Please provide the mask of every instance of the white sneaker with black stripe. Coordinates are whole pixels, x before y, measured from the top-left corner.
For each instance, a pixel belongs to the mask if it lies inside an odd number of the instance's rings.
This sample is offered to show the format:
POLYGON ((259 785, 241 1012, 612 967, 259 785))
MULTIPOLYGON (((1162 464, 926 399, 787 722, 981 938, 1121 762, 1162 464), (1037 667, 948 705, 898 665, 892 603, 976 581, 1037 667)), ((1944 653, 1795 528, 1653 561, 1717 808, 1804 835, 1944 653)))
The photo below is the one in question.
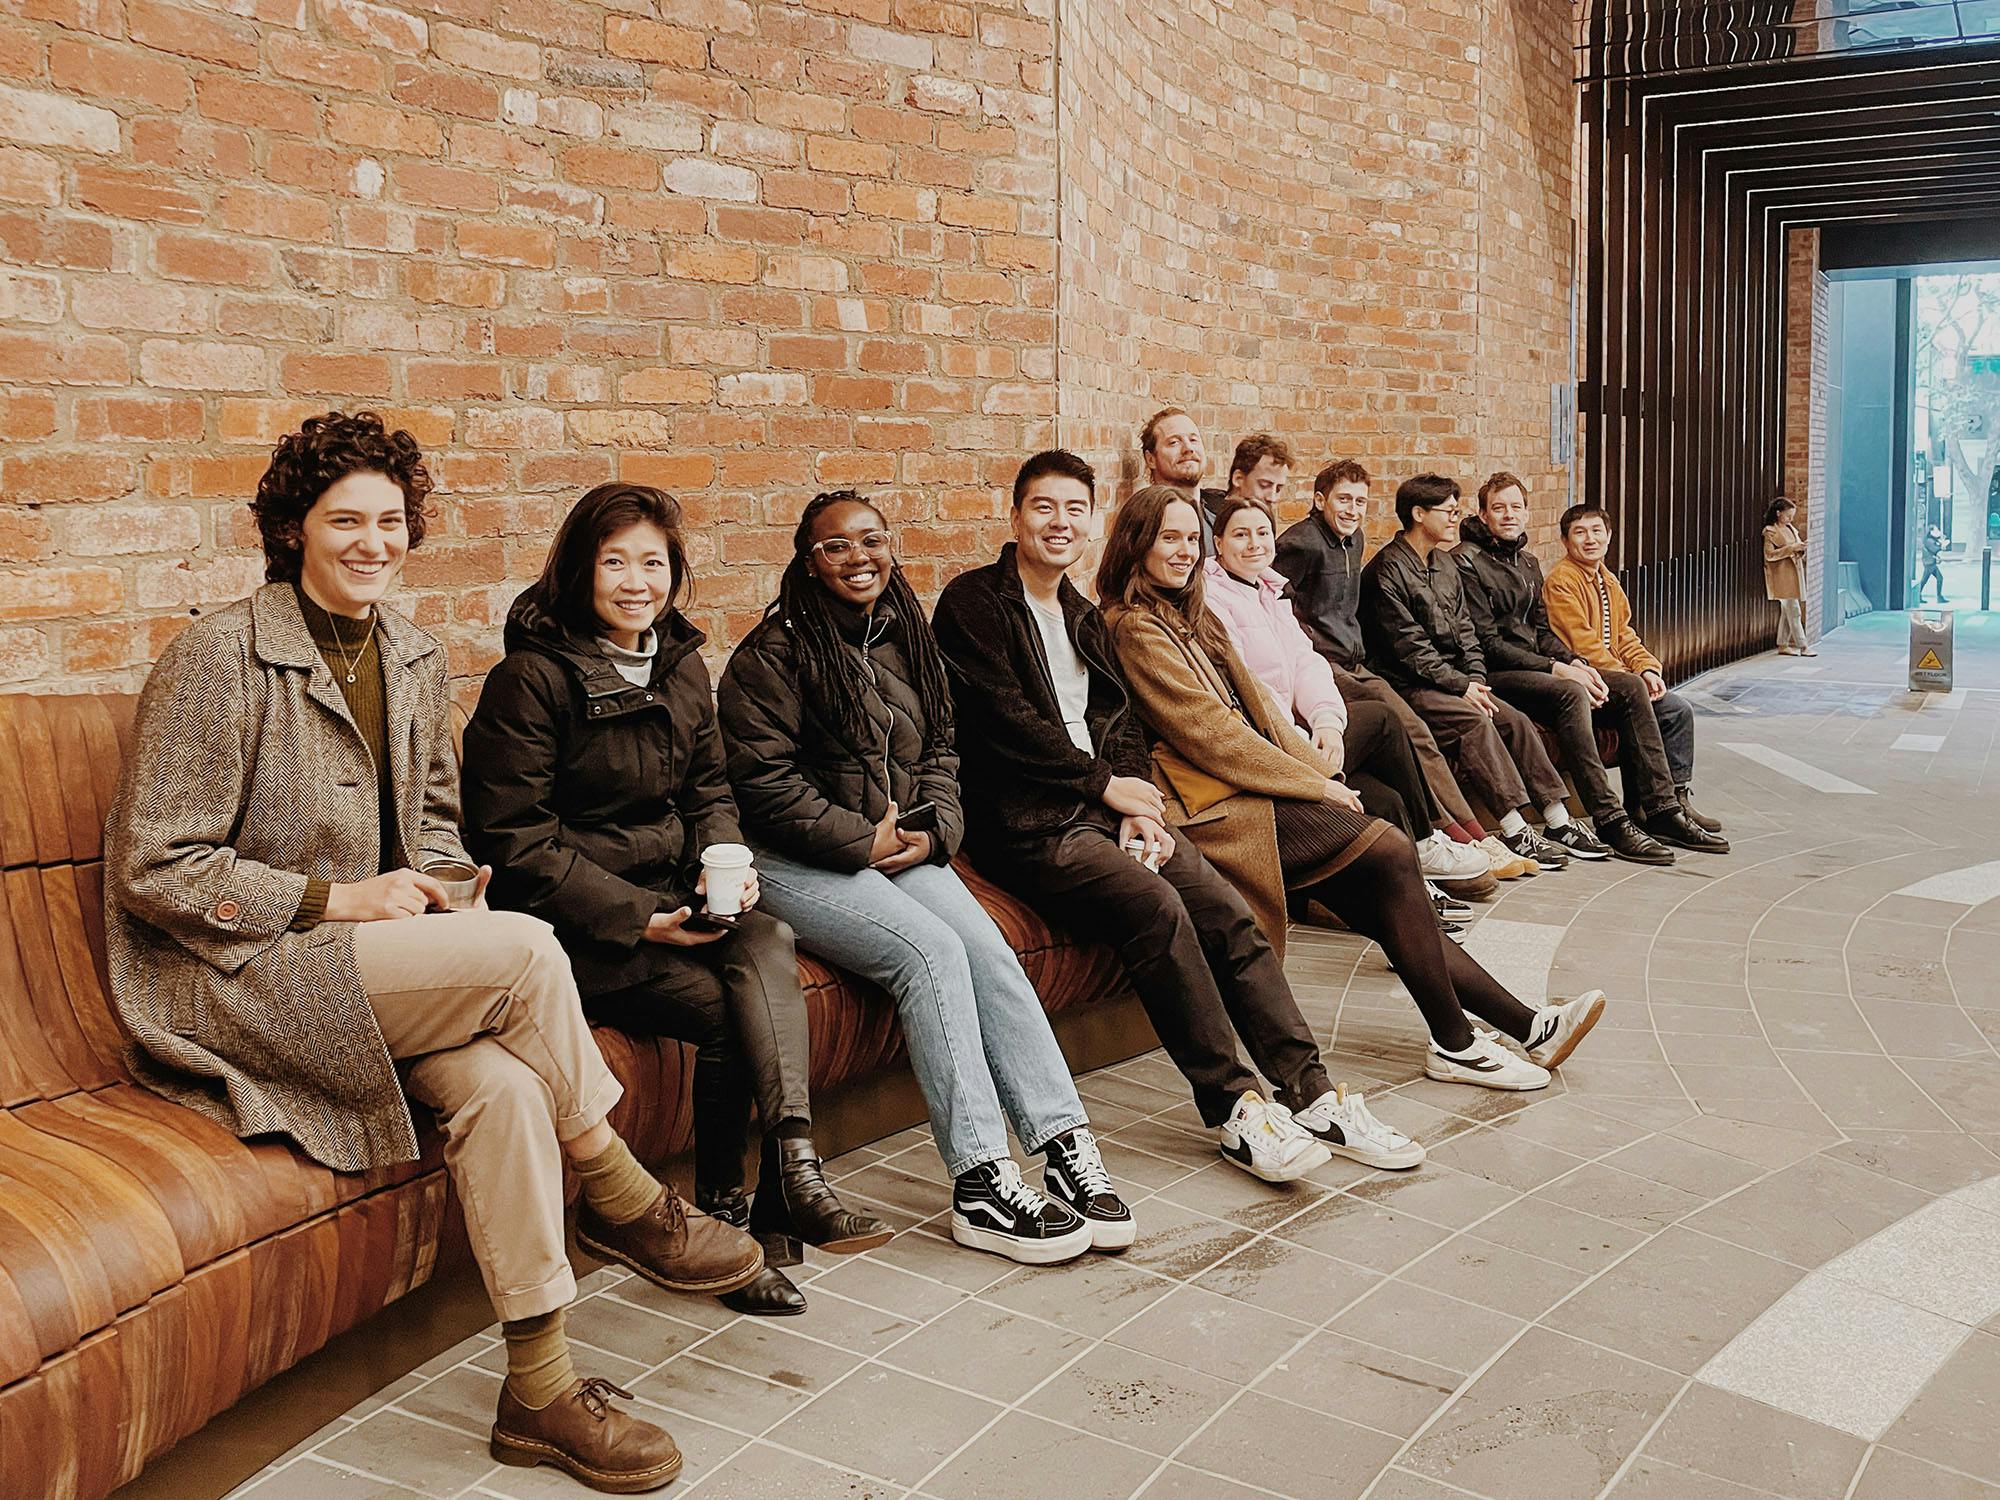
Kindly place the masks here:
POLYGON ((1049 1197, 1080 1215, 1091 1230, 1091 1248, 1101 1251, 1120 1251, 1134 1244, 1137 1228, 1130 1208, 1120 1198, 1105 1167, 1092 1130, 1080 1127, 1053 1138, 1043 1149, 1046 1156, 1044 1187, 1049 1197))
POLYGON ((1545 1068, 1504 1048, 1493 1032, 1474 1028, 1472 1045, 1460 1053, 1445 1052, 1434 1041, 1426 1048, 1425 1075, 1434 1081, 1467 1084, 1508 1091, 1531 1091, 1548 1087, 1552 1077, 1545 1068))
POLYGON ((1023 1264, 1048 1265, 1073 1259, 1092 1248, 1093 1230, 1075 1210, 1044 1197, 1024 1182, 1016 1162, 1006 1157, 979 1165, 955 1180, 953 1195, 952 1238, 961 1245, 994 1253, 1023 1264))
POLYGON ((1538 1011, 1535 1024, 1525 1045, 1529 1059, 1543 1068, 1553 1070, 1566 1060, 1603 1015, 1607 998, 1602 990, 1590 990, 1570 1001, 1546 1005, 1538 1011))
POLYGON ((1378 1168, 1397 1170, 1413 1168, 1425 1161, 1425 1147, 1373 1116, 1360 1093, 1349 1093, 1343 1083, 1327 1091, 1305 1108, 1292 1113, 1294 1121, 1325 1145, 1332 1153, 1378 1168))
POLYGON ((1251 1091, 1241 1095, 1230 1117, 1220 1128, 1220 1151, 1225 1159, 1270 1183, 1292 1182, 1332 1160, 1328 1147, 1300 1125, 1284 1106, 1251 1091))

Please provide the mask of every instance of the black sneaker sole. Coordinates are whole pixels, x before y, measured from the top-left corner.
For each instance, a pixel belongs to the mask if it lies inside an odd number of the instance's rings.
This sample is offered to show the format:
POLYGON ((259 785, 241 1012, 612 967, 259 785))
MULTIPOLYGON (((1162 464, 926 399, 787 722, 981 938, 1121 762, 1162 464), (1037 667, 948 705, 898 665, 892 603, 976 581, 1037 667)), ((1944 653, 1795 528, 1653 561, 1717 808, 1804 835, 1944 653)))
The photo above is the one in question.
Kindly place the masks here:
POLYGON ((1603 860, 1611 857, 1611 850, 1605 846, 1594 849, 1586 849, 1567 844, 1560 845, 1571 858, 1589 861, 1603 860))

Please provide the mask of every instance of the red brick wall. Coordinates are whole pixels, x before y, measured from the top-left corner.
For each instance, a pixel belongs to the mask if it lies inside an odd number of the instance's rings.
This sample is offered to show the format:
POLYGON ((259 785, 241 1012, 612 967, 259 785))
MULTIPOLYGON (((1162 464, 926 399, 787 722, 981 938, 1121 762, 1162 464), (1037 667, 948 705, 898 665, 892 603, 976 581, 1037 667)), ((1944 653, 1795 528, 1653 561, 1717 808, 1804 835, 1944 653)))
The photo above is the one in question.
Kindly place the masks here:
POLYGON ((615 474, 667 485, 688 504, 699 576, 698 621, 726 643, 770 594, 800 502, 816 488, 856 483, 884 496, 920 587, 992 552, 1014 461, 1058 434, 1104 458, 1161 400, 1193 399, 1219 453, 1253 424, 1289 432, 1309 463, 1352 449, 1391 473, 1432 457, 1466 474, 1505 462, 1546 482, 1546 381, 1567 362, 1569 97, 1558 0, 1426 0, 1393 26, 1354 0, 1289 8, 1257 0, 1225 12, 1091 0, 960 3, 955 0, 449 0, 403 7, 362 0, 0 0, 0 682, 46 688, 133 683, 189 616, 243 594, 262 576, 244 506, 273 439, 313 409, 375 405, 412 428, 433 455, 442 490, 432 539, 412 558, 403 602, 447 641, 468 685, 495 656, 500 616, 580 489, 615 474))
POLYGON ((1386 533, 1395 479, 1424 467, 1457 475, 1470 491, 1493 467, 1516 469, 1545 500, 1551 529, 1567 480, 1549 464, 1548 382, 1568 378, 1574 113, 1567 7, 1530 0, 1424 0, 1398 9, 1394 25, 1362 4, 1302 6, 1251 0, 1222 11, 1133 0, 1085 0, 1063 7, 1059 137, 1062 154, 1062 432, 1127 491, 1142 479, 1135 429, 1162 404, 1186 405, 1204 428, 1212 483, 1222 484, 1235 439, 1261 427, 1287 437, 1299 454, 1286 511, 1304 511, 1314 470, 1334 456, 1360 456, 1377 476, 1375 533, 1386 533))
POLYGON ((1798 524, 1808 540, 1803 611, 1809 638, 1819 635, 1825 577, 1825 539, 1820 522, 1825 514, 1826 452, 1830 368, 1829 283, 1819 264, 1819 230, 1791 230, 1787 246, 1785 453, 1785 494, 1799 506, 1798 524))

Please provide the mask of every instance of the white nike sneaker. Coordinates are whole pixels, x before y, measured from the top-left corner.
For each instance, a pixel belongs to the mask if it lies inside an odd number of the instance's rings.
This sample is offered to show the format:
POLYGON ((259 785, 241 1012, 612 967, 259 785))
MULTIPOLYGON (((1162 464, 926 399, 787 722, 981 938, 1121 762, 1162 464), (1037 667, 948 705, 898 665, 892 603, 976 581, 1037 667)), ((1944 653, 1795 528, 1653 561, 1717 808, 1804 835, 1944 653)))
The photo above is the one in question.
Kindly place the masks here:
POLYGON ((1220 1128, 1220 1152, 1226 1160, 1271 1183, 1292 1182, 1332 1160, 1329 1147, 1297 1123, 1283 1106, 1253 1091, 1242 1094, 1228 1120, 1220 1128))
POLYGON ((1361 1093, 1349 1093, 1343 1083, 1326 1092, 1307 1107, 1292 1114, 1295 1122, 1324 1144, 1334 1153, 1376 1168, 1405 1170, 1420 1165, 1427 1155, 1424 1147, 1371 1114, 1361 1093))
POLYGON ((1467 1084, 1508 1091, 1531 1091, 1547 1087, 1552 1079, 1550 1073, 1538 1064, 1521 1057, 1501 1046, 1494 1032, 1474 1028, 1472 1045, 1462 1053, 1446 1053, 1433 1041, 1426 1050, 1425 1076, 1436 1081, 1467 1084))
POLYGON ((1572 1000, 1545 1006, 1538 1011, 1535 1025, 1525 1046, 1529 1059, 1543 1068, 1553 1070, 1568 1058, 1579 1043, 1599 1021, 1605 1009, 1606 997, 1602 990, 1591 990, 1572 1000))

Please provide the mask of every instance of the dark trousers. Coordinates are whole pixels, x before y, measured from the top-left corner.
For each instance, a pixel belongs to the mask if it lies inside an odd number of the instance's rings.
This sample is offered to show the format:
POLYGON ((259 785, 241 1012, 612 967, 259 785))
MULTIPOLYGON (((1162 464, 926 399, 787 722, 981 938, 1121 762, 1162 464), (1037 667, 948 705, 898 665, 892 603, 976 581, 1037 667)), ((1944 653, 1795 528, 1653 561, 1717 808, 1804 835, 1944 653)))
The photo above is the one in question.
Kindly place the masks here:
POLYGON ((984 847, 975 855, 980 871, 1036 908, 1051 924, 1114 946, 1165 1050, 1189 1082, 1202 1120, 1213 1128, 1227 1119, 1241 1094, 1260 1087, 1238 1055, 1237 1038, 1288 1106, 1301 1109, 1332 1087, 1313 1036, 1297 1007, 1281 965, 1237 890, 1203 858, 1191 839, 1176 835, 1174 854, 1155 874, 1120 848, 1109 815, 1093 815, 1043 838, 984 847))
POLYGON ((1566 797, 1566 788, 1547 753, 1532 720, 1503 700, 1491 717, 1465 696, 1427 687, 1402 690, 1407 701, 1429 727, 1457 772, 1497 817, 1527 805, 1539 810, 1566 797))
POLYGON ((1367 811, 1401 829, 1414 843, 1426 839, 1437 825, 1442 813, 1423 777, 1413 745, 1398 715, 1384 703, 1364 698, 1348 703, 1348 720, 1343 736, 1345 779, 1360 796, 1367 811))
MULTIPOLYGON (((1600 822, 1620 815, 1622 800, 1614 793, 1597 748, 1591 697, 1583 684, 1548 671, 1510 670, 1489 673, 1488 682, 1497 695, 1557 736, 1559 760, 1570 775, 1588 814, 1600 822)), ((1641 707, 1645 707, 1641 687, 1641 707)))
POLYGON ((1361 702, 1376 703, 1394 714, 1405 731, 1427 787, 1444 820, 1469 825, 1476 821, 1459 787, 1451 767, 1428 726, 1386 680, 1364 667, 1349 668, 1330 663, 1338 687, 1351 715, 1361 702))
POLYGON ((676 959, 642 985, 584 999, 587 1018, 635 1035, 667 1036, 697 1048, 693 1087, 696 1181, 704 1189, 742 1186, 749 1110, 754 1101, 767 1132, 787 1120, 810 1124, 808 1019, 799 986, 792 929, 777 919, 754 910, 744 915, 739 930, 713 943, 691 948, 662 947, 676 959))

